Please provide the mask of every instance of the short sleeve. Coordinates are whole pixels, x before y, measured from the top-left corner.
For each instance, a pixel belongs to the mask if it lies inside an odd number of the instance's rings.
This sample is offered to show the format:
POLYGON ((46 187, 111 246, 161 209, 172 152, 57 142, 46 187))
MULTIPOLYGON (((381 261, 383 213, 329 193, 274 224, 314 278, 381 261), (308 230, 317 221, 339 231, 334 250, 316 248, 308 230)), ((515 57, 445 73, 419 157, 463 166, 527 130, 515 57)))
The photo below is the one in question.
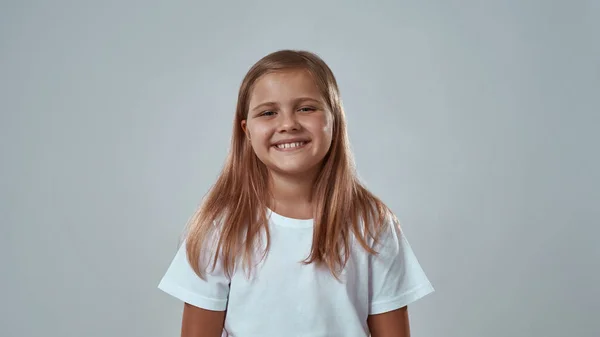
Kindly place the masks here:
POLYGON ((395 221, 388 217, 388 221, 375 248, 379 254, 370 256, 369 296, 370 300, 369 315, 377 314, 399 309, 417 300, 434 291, 434 289, 418 261, 405 236, 395 221))
POLYGON ((205 279, 201 279, 194 271, 188 261, 185 241, 179 248, 166 272, 159 283, 158 288, 168 294, 184 302, 203 309, 217 311, 222 311, 226 310, 228 298, 230 280, 225 274, 222 267, 218 262, 213 271, 210 267, 205 275, 205 279))

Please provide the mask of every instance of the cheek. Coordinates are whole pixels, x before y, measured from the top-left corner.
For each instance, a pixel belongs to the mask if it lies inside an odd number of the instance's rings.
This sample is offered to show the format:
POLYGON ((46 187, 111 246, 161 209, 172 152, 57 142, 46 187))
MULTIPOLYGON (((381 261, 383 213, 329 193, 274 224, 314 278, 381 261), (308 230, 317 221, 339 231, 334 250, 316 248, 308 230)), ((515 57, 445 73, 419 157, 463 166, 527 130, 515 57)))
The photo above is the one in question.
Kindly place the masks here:
POLYGON ((324 133, 330 133, 331 131, 331 123, 330 123, 326 120, 322 122, 321 127, 321 131, 324 133))
POLYGON ((306 125, 310 132, 316 135, 322 136, 332 133, 333 125, 332 119, 326 114, 322 114, 324 115, 319 115, 311 116, 311 118, 306 121, 306 125))
POLYGON ((323 127, 323 132, 329 136, 331 137, 331 136, 333 132, 333 122, 331 121, 327 121, 323 127))
POLYGON ((267 125, 256 123, 258 124, 252 124, 249 128, 249 132, 251 137, 251 141, 252 145, 255 150, 259 150, 269 143, 271 132, 271 128, 267 125))
POLYGON ((334 126, 333 119, 329 116, 331 115, 326 115, 322 120, 320 124, 320 129, 322 133, 326 138, 327 140, 331 140, 333 132, 333 124, 334 126))

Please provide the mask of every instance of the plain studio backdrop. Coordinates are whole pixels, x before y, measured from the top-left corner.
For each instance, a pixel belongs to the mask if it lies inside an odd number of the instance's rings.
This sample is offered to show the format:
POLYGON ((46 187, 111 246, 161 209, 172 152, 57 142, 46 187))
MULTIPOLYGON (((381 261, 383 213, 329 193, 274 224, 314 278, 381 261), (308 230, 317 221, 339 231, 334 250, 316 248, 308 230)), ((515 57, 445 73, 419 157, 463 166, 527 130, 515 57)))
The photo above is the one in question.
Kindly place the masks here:
POLYGON ((175 252, 184 225, 216 177, 226 157, 238 87, 248 67, 267 53, 284 48, 312 50, 322 56, 337 76, 349 125, 349 133, 361 179, 398 214, 406 234, 437 291, 409 308, 414 337, 600 336, 600 249, 598 244, 600 205, 600 1, 588 1, 270 1, 177 2, 173 1, 37 1, 2 1, 0 9, 0 223, 0 336, 164 337, 178 335, 182 303, 156 289, 175 252))

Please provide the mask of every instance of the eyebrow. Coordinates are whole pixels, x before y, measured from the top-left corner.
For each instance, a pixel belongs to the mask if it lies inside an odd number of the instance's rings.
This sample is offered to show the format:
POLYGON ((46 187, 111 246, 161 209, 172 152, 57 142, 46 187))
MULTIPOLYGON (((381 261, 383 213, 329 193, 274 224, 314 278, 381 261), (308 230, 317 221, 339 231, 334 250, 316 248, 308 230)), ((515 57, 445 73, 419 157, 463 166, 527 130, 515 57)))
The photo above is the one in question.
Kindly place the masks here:
MULTIPOLYGON (((321 104, 323 103, 319 100, 311 97, 300 97, 293 100, 293 102, 297 104, 298 102, 307 101, 311 101, 315 103, 321 104)), ((250 111, 254 111, 264 107, 279 105, 277 104, 279 103, 270 101, 271 102, 264 102, 250 109, 252 110, 250 111)))

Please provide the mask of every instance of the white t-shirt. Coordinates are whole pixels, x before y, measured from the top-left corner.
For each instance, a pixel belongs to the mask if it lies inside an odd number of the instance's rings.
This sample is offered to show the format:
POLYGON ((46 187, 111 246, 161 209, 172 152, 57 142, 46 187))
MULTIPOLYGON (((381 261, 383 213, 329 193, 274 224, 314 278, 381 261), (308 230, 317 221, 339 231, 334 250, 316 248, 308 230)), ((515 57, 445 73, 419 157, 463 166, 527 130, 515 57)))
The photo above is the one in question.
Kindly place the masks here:
POLYGON ((388 312, 405 306, 434 291, 401 230, 390 219, 381 240, 375 248, 380 255, 369 255, 356 241, 352 246, 351 255, 340 277, 341 282, 334 278, 327 268, 301 262, 308 257, 312 245, 313 221, 294 219, 283 216, 268 210, 271 242, 269 253, 257 266, 250 278, 242 268, 235 271, 229 280, 220 265, 203 280, 194 273, 186 258, 185 244, 182 244, 159 285, 160 289, 186 303, 209 310, 227 310, 223 336, 236 337, 259 337, 292 336, 362 337, 369 336, 367 321, 368 315, 388 312))

